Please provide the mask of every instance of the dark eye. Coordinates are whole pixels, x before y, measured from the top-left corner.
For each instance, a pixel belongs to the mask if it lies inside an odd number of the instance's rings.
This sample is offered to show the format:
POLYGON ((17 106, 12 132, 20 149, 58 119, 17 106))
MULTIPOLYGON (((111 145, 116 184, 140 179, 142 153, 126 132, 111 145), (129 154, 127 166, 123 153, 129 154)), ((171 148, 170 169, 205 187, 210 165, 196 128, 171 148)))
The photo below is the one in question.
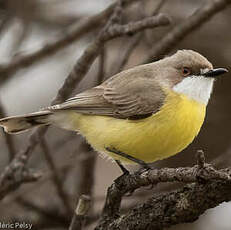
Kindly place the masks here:
POLYGON ((182 68, 182 73, 184 77, 186 77, 191 74, 191 70, 189 68, 185 67, 182 68))

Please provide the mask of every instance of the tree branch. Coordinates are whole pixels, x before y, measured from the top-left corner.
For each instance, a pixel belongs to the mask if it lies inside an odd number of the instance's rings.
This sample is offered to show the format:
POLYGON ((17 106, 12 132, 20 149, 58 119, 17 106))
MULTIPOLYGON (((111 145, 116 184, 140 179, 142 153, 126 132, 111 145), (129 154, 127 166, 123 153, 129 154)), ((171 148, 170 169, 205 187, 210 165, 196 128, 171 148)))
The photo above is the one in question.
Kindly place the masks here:
MULTIPOLYGON (((133 210, 117 219, 106 227, 104 230, 108 229, 113 230, 113 229, 120 230, 118 229, 137 230, 161 230, 166 228, 180 223, 184 223, 193 222, 202 214, 208 209, 216 206, 225 201, 231 201, 231 185, 230 181, 213 181, 211 180, 205 183, 199 183, 199 182, 186 186, 179 190, 162 195, 158 196, 154 196, 146 202, 144 204, 136 206, 133 210)), ((231 175, 231 169, 227 169, 227 174, 231 175)))
MULTIPOLYGON (((2 130, 3 134, 4 135, 6 144, 8 149, 9 155, 9 162, 13 159, 16 154, 17 150, 16 152, 16 149, 13 137, 2 130)), ((1 117, 5 117, 6 115, 5 109, 4 108, 2 104, 0 102, 0 115, 1 117)))
POLYGON ((52 157, 52 155, 48 145, 44 137, 43 139, 42 137, 40 145, 43 151, 45 158, 46 161, 49 168, 53 173, 52 176, 52 180, 57 192, 58 196, 63 204, 63 206, 67 215, 72 213, 72 209, 69 202, 68 196, 64 190, 62 181, 60 177, 60 174, 58 170, 52 157))
POLYGON ((17 162, 14 161, 13 165, 11 162, 10 166, 7 166, 2 174, 1 173, 0 180, 0 200, 6 196, 9 193, 15 190, 23 183, 35 182, 36 181, 41 177, 41 174, 36 172, 30 171, 32 170, 27 169, 23 163, 19 161, 17 162))
POLYGON ((85 195, 81 195, 78 202, 74 215, 72 219, 71 224, 69 228, 69 230, 81 230, 83 228, 85 220, 86 215, 90 207, 90 203, 91 203, 90 197, 85 195))
MULTIPOLYGON (((166 168, 149 170, 142 173, 136 173, 128 175, 124 175, 116 179, 112 185, 108 189, 107 196, 100 223, 96 228, 97 230, 106 229, 161 229, 175 224, 189 221, 193 221, 208 208, 214 207, 224 201, 231 200, 231 168, 216 170, 209 164, 195 165, 194 167, 176 168, 166 168), (177 191, 155 197, 155 196, 143 204, 138 206, 121 217, 119 213, 122 197, 127 193, 135 190, 141 187, 156 184, 161 182, 174 182, 195 183, 177 191), (182 205, 183 210, 176 211, 179 205, 182 205), (220 185, 223 189, 216 190, 220 185), (191 196, 195 198, 191 200, 188 200, 191 196), (207 204, 205 207, 199 203, 207 204), (212 200, 207 205, 208 199, 212 200), (169 210, 165 210, 167 206, 169 210), (190 212, 190 216, 186 214, 190 212), (208 188, 211 191, 208 193, 208 188), (211 199, 211 196, 215 197, 211 199)), ((204 158, 202 153, 200 153, 198 159, 199 163, 204 158)))
POLYGON ((179 41, 180 41, 195 30, 197 29, 206 22, 219 12, 225 9, 225 7, 231 4, 231 0, 215 0, 211 1, 207 1, 209 2, 201 8, 200 8, 194 13, 180 24, 179 24, 169 31, 165 37, 160 40, 160 42, 155 45, 150 52, 149 56, 142 62, 144 63, 148 63, 159 59, 160 56, 167 53, 172 50, 179 41))
MULTIPOLYGON (((56 53, 63 48, 75 41, 82 36, 87 33, 103 24, 105 20, 109 18, 113 11, 117 3, 112 3, 109 7, 98 14, 87 18, 80 21, 75 29, 60 39, 51 43, 49 43, 40 49, 32 53, 25 55, 21 55, 16 57, 9 63, 0 65, 0 72, 1 76, 0 81, 1 83, 7 79, 9 75, 13 74, 21 68, 24 68, 33 64, 47 57, 56 53)), ((139 0, 123 0, 123 3, 125 6, 139 0)))

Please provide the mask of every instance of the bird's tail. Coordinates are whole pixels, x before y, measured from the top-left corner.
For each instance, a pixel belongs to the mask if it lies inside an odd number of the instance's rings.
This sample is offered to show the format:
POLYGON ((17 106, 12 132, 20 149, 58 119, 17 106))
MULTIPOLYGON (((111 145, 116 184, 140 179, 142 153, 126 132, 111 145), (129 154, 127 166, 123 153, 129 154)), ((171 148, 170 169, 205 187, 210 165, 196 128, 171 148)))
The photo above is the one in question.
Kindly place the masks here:
POLYGON ((8 117, 1 119, 0 120, 0 126, 2 126, 3 127, 5 132, 13 134, 22 132, 37 126, 44 125, 48 125, 50 122, 50 117, 53 113, 49 111, 41 111, 37 112, 25 115, 16 116, 8 117))

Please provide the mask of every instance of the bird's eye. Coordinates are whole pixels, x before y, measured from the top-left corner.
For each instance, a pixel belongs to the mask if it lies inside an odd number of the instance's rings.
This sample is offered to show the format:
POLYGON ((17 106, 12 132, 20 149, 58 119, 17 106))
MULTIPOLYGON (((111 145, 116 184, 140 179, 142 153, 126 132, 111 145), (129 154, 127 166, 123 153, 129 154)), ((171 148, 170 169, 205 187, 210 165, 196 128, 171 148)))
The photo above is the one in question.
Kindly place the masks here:
POLYGON ((189 68, 185 67, 182 68, 182 73, 184 77, 186 77, 191 74, 191 70, 189 68))

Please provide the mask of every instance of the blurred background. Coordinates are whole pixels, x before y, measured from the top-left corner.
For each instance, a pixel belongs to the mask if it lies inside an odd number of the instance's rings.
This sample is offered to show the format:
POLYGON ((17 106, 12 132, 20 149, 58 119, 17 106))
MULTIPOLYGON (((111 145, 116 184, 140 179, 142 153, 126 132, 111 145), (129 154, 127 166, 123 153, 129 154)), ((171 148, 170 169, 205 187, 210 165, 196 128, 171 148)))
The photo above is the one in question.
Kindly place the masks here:
MULTIPOLYGON (((42 178, 36 183, 25 184, 2 200, 0 204, 0 223, 15 220, 33 223, 34 229, 67 229, 79 196, 84 193, 90 194, 92 198, 92 205, 85 229, 93 229, 104 203, 106 190, 113 180, 121 174, 119 168, 110 161, 103 159, 88 146, 81 137, 72 132, 50 127, 46 137, 46 142, 37 147, 29 161, 29 166, 43 174, 42 178)), ((0 64, 7 64, 19 57, 40 49, 50 42, 54 42, 64 37, 78 26, 85 19, 103 10, 114 1, 108 0, 84 0, 0 0, 0 64)), ((137 20, 154 13, 158 7, 160 12, 168 14, 172 19, 172 24, 166 27, 149 30, 134 35, 116 39, 107 43, 103 51, 91 68, 89 72, 76 88, 75 94, 98 84, 98 78, 107 78, 119 71, 140 64, 149 54, 150 48, 160 41, 171 29, 187 19, 195 11, 211 0, 159 0, 146 0, 133 4, 123 14, 123 23, 133 20, 137 20), (127 59, 123 59, 128 53, 129 47, 133 47, 127 59)), ((95 38, 100 28, 94 26, 91 30, 66 47, 34 64, 29 65, 6 77, 0 86, 0 101, 2 114, 9 115, 16 115, 35 111, 49 105, 80 55, 89 43, 95 38)), ((227 74, 216 82, 212 98, 208 106, 206 120, 198 137, 185 151, 171 158, 155 163, 155 167, 168 167, 191 166, 195 164, 195 154, 198 149, 204 150, 206 157, 206 161, 214 164, 219 168, 231 166, 231 74, 227 74)), ((231 8, 227 7, 198 29, 190 34, 182 41, 172 48, 172 53, 179 49, 190 49, 200 52, 205 56, 217 67, 225 67, 231 70, 231 8)), ((231 203, 223 203, 219 207, 209 210, 192 224, 178 225, 169 229, 174 230, 186 229, 191 230, 227 230, 231 229, 230 215, 231 211, 231 203)), ((2 171, 15 154, 28 144, 27 138, 30 132, 12 136, 9 143, 9 138, 1 130, 0 139, 0 168, 2 171)), ((154 193, 168 191, 177 187, 165 183, 150 190, 142 188, 130 197, 124 198, 123 206, 125 210, 140 202, 144 201, 154 193)))

